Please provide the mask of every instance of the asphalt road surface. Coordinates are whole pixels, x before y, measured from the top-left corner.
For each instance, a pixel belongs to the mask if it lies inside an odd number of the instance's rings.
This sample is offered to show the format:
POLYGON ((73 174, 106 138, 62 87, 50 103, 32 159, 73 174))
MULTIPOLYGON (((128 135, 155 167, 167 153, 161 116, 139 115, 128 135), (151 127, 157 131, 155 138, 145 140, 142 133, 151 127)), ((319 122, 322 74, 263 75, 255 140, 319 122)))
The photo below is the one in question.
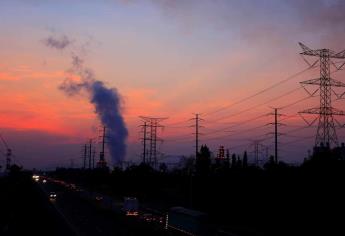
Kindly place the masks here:
POLYGON ((1 191, 0 198, 0 208, 1 212, 0 217, 0 235, 33 235, 38 236, 43 235, 56 236, 60 235, 69 236, 75 235, 75 233, 64 220, 56 211, 48 199, 33 183, 31 179, 31 175, 19 175, 21 176, 9 177, 4 177, 0 178, 0 187, 1 191))
MULTIPOLYGON (((0 187, 1 191, 0 198, 0 235, 33 235, 38 236, 42 235, 63 236, 79 236, 115 235, 119 236, 124 235, 128 236, 143 235, 148 235, 152 236, 165 235, 171 236, 177 234, 164 230, 164 224, 155 222, 148 222, 139 217, 130 217, 126 216, 120 211, 121 203, 113 205, 111 209, 101 207, 99 203, 95 200, 85 199, 79 191, 72 190, 67 187, 49 180, 45 183, 41 180, 35 183, 31 175, 20 174, 20 176, 0 178, 0 187), (51 192, 57 193, 56 199, 51 199, 49 196, 51 192)), ((216 235, 237 235, 224 232, 216 235)))
POLYGON ((80 197, 79 193, 53 183, 49 182, 44 184, 40 183, 39 185, 46 194, 47 198, 50 192, 55 192, 57 196, 56 199, 51 200, 52 205, 56 208, 56 210, 77 235, 120 235, 167 235, 167 232, 162 228, 157 227, 153 225, 142 222, 136 218, 127 217, 122 214, 112 211, 104 209, 98 206, 96 202, 91 202, 80 197))

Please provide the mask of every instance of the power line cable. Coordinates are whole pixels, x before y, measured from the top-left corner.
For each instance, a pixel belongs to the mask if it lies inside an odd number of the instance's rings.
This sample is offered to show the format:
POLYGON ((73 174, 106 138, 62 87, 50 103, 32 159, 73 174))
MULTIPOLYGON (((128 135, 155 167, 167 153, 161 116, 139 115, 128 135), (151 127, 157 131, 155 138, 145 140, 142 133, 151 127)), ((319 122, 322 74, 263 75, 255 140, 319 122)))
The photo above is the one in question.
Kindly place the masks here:
POLYGON ((270 86, 253 94, 249 96, 239 100, 231 104, 218 109, 210 112, 205 112, 203 113, 204 115, 205 116, 216 113, 220 112, 234 106, 242 103, 248 100, 264 93, 294 78, 313 68, 315 68, 311 66, 307 68, 292 75, 270 86))

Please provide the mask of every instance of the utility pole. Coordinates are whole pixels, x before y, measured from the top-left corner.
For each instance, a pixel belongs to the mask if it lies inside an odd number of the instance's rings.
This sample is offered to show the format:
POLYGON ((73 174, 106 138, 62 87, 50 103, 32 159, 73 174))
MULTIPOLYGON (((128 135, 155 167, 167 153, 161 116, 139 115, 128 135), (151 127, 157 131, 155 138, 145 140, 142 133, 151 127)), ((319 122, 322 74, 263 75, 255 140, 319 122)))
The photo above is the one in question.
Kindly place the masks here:
POLYGON ((94 147, 93 152, 92 165, 92 169, 96 168, 95 167, 95 159, 96 151, 94 147))
POLYGON ((196 114, 195 123, 196 121, 195 125, 196 131, 195 130, 196 140, 196 158, 199 150, 199 114, 196 114))
MULTIPOLYGON (((282 135, 282 133, 279 133, 278 130, 278 126, 284 125, 278 121, 278 116, 282 116, 282 114, 279 114, 278 111, 279 108, 273 108, 274 110, 274 112, 269 114, 270 115, 274 115, 274 121, 273 123, 269 123, 270 125, 274 125, 274 133, 273 131, 274 137, 274 161, 277 165, 278 163, 278 136, 282 135)), ((272 134, 271 132, 270 134, 272 134)))
POLYGON ((199 114, 196 114, 195 121, 195 130, 196 128, 195 132, 196 138, 195 136, 196 140, 195 140, 196 142, 196 158, 199 150, 199 114))
POLYGON ((157 161, 157 127, 158 124, 156 120, 153 120, 150 127, 150 140, 151 138, 150 146, 150 160, 151 166, 155 166, 155 165, 157 161))
POLYGON ((195 121, 195 125, 190 126, 195 128, 195 158, 197 158, 199 151, 199 137, 201 134, 199 131, 199 129, 203 126, 200 126, 200 121, 204 120, 200 118, 200 114, 198 113, 196 113, 195 116, 195 118, 190 119, 195 121))
POLYGON ((275 125, 275 162, 277 165, 278 161, 278 122, 277 115, 278 117, 277 108, 274 108, 275 118, 274 127, 275 125))
POLYGON ((92 139, 90 139, 89 144, 89 169, 91 169, 91 165, 92 155, 92 139))
MULTIPOLYGON (((199 137, 201 133, 200 134, 199 129, 203 126, 200 126, 200 121, 204 119, 199 118, 200 114, 198 113, 194 113, 195 117, 189 120, 193 120, 195 121, 195 125, 190 126, 195 128, 195 162, 197 158, 199 153, 199 137)), ((189 185, 190 191, 190 197, 189 195, 190 201, 190 208, 194 207, 193 206, 193 169, 191 166, 189 172, 190 176, 190 181, 189 185)))
POLYGON ((104 156, 105 152, 104 154, 105 140, 105 136, 106 128, 107 127, 103 126, 103 130, 102 141, 102 149, 100 157, 100 161, 103 160, 104 162, 104 158, 105 154, 104 156))
MULTIPOLYGON (((340 124, 335 118, 334 116, 344 116, 345 112, 332 107, 332 93, 334 93, 338 99, 343 98, 344 92, 340 95, 335 92, 331 87, 345 87, 345 83, 335 80, 330 77, 331 74, 330 69, 332 64, 336 70, 340 70, 344 66, 345 62, 338 66, 330 59, 336 59, 340 60, 345 59, 345 50, 337 53, 329 49, 321 49, 313 50, 301 43, 298 43, 302 49, 301 55, 316 57, 318 58, 314 65, 318 62, 320 67, 320 78, 308 80, 299 83, 304 87, 307 85, 317 85, 319 88, 312 93, 305 89, 310 94, 308 95, 313 96, 319 91, 320 102, 320 106, 301 111, 299 114, 310 114, 319 115, 311 123, 307 122, 302 115, 302 117, 310 127, 318 119, 318 126, 315 141, 315 147, 322 146, 322 144, 329 146, 338 146, 338 140, 335 127, 335 122, 340 124)), ((306 59, 305 61, 310 65, 310 64, 306 59)))
POLYGON ((10 170, 11 166, 11 162, 12 150, 8 148, 7 150, 6 157, 6 169, 9 170, 10 170))
POLYGON ((255 141, 254 144, 254 153, 255 165, 258 166, 259 166, 259 145, 258 145, 259 143, 255 141))
POLYGON ((159 123, 168 118, 148 117, 140 116, 141 119, 144 124, 143 127, 144 127, 143 150, 143 159, 144 163, 145 163, 153 167, 155 167, 157 163, 157 141, 158 141, 162 142, 163 140, 157 136, 157 129, 159 128, 163 128, 165 127, 159 123), (149 141, 149 145, 148 154, 147 151, 147 145, 146 141, 149 141), (146 131, 148 127, 149 131, 146 131))
POLYGON ((84 147, 84 155, 83 160, 84 158, 83 165, 83 169, 87 168, 86 167, 87 152, 87 144, 85 144, 84 147))

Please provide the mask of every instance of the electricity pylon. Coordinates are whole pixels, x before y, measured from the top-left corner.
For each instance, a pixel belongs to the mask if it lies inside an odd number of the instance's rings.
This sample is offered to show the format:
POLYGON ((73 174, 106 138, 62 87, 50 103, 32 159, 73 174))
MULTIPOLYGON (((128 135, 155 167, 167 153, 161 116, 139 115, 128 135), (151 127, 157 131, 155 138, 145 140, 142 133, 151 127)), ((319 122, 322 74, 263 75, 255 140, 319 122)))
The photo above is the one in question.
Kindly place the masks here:
POLYGON ((157 128, 161 128, 165 127, 161 125, 160 122, 168 118, 164 118, 148 117, 140 116, 141 119, 144 124, 144 128, 143 133, 144 131, 143 145, 144 143, 143 152, 143 159, 144 163, 151 165, 153 167, 155 167, 157 163, 157 141, 163 141, 157 135, 157 128), (149 141, 149 145, 147 148, 147 141, 149 141))
POLYGON ((313 65, 319 62, 320 70, 320 78, 313 79, 300 82, 303 87, 306 85, 317 85, 320 87, 311 95, 313 95, 319 92, 320 99, 320 103, 319 107, 310 108, 299 112, 299 114, 314 114, 319 116, 312 122, 307 124, 311 125, 317 120, 319 121, 315 141, 315 146, 320 146, 322 143, 326 145, 334 146, 338 146, 338 141, 335 126, 335 120, 339 125, 339 122, 333 116, 341 116, 345 115, 345 112, 338 109, 332 107, 332 92, 340 99, 344 94, 344 92, 340 97, 331 87, 345 87, 345 83, 335 80, 330 77, 330 69, 332 64, 338 71, 344 66, 345 62, 338 67, 334 61, 330 59, 345 59, 345 50, 337 53, 329 49, 321 49, 313 50, 301 43, 298 43, 302 49, 302 53, 299 54, 303 55, 317 57, 319 58, 313 65))

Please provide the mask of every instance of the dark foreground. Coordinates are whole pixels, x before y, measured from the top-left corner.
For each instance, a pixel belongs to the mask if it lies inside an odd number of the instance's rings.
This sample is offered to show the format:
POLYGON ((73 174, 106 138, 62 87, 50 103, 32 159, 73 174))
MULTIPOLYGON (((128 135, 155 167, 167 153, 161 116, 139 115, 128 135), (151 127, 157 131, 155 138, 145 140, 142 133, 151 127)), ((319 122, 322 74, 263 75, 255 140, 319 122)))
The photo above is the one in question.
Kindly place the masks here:
POLYGON ((0 186, 1 190, 0 203, 1 212, 0 219, 0 235, 62 235, 66 236, 73 235, 164 235, 164 232, 151 225, 147 225, 132 218, 129 218, 115 212, 110 212, 100 208, 96 205, 84 200, 77 194, 53 183, 41 184, 36 183, 31 179, 31 175, 20 173, 19 175, 0 178, 0 186), (58 196, 55 200, 48 199, 50 191, 56 192, 58 196))
POLYGON ((217 230, 217 235, 224 230, 228 235, 251 236, 267 235, 272 236, 311 235, 345 235, 345 160, 340 161, 329 161, 311 162, 300 167, 287 166, 283 164, 269 166, 264 169, 247 167, 210 170, 207 174, 190 176, 187 172, 157 172, 141 166, 123 171, 114 171, 103 176, 95 173, 81 170, 62 170, 52 173, 55 177, 63 179, 69 182, 79 183, 116 196, 137 196, 142 204, 163 212, 168 212, 169 208, 175 206, 181 206, 198 210, 206 213, 210 216, 210 220, 217 230))
POLYGON ((1 211, 0 218, 0 235, 67 235, 65 236, 75 235, 73 231, 59 215, 50 203, 48 198, 34 186, 31 180, 31 176, 27 174, 21 174, 19 175, 0 178, 0 186, 1 190, 0 199, 0 207, 1 211))
POLYGON ((14 175, 0 178, 0 235, 172 235, 172 232, 164 230, 164 226, 145 222, 136 217, 126 217, 120 210, 121 200, 119 200, 119 206, 105 209, 100 206, 93 194, 91 200, 83 195, 93 193, 115 196, 138 196, 142 206, 165 213, 173 206, 189 207, 208 213, 216 231, 213 235, 250 236, 331 235, 345 235, 345 161, 338 161, 329 163, 317 163, 299 167, 273 166, 264 170, 252 168, 228 169, 224 172, 195 176, 189 176, 183 173, 166 173, 140 169, 102 174, 80 170, 62 170, 51 173, 47 183, 32 181, 32 174, 20 172, 14 175), (84 184, 86 190, 82 192, 67 188, 58 182, 84 184), (57 199, 51 200, 48 196, 51 191, 57 192, 57 199))

